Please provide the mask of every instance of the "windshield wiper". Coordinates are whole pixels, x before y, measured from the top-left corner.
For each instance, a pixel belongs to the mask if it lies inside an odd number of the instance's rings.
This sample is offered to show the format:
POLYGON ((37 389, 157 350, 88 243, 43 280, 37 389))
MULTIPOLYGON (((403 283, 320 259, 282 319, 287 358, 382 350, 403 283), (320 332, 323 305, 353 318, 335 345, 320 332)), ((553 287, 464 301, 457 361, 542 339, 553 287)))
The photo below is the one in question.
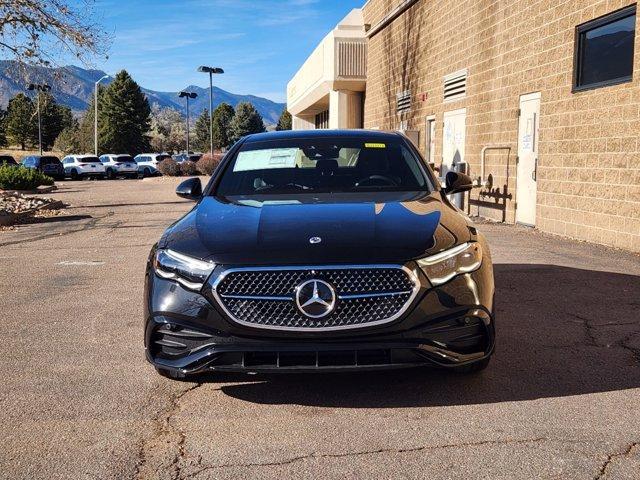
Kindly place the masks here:
POLYGON ((280 188, 285 189, 286 187, 293 188, 301 190, 310 190, 311 187, 294 183, 288 183, 284 185, 267 185, 261 186, 255 189, 255 192, 262 192, 280 188))

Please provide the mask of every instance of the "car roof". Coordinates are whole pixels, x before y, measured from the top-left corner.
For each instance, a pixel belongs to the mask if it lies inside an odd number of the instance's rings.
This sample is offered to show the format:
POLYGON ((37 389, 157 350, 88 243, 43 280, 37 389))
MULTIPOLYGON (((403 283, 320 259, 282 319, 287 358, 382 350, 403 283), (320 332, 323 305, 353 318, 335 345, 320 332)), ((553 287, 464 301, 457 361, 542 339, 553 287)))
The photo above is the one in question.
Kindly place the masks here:
POLYGON ((81 154, 79 155, 70 155, 72 156, 80 159, 83 158, 90 158, 88 157, 94 158, 97 156, 93 154, 81 154))
POLYGON ((351 130, 343 129, 337 130, 319 129, 317 130, 293 130, 269 132, 249 135, 245 138, 247 142, 255 142, 275 140, 302 139, 339 138, 356 138, 374 140, 388 140, 397 139, 402 136, 399 132, 394 132, 375 130, 351 130))

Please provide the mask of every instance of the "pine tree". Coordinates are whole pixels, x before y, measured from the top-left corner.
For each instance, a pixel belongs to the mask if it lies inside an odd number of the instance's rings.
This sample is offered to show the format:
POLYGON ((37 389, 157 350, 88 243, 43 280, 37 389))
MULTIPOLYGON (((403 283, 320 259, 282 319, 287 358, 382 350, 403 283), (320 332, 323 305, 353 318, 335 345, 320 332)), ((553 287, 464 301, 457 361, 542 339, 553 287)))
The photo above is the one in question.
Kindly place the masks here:
POLYGON ((204 109, 200 115, 196 120, 194 129, 195 131, 195 135, 194 148, 201 152, 208 152, 210 149, 210 115, 208 109, 204 109))
POLYGON ((81 151, 79 136, 79 129, 77 125, 76 126, 66 127, 57 137, 54 144, 55 150, 61 152, 66 155, 66 154, 77 153, 81 151))
POLYGON ((21 93, 10 99, 7 110, 7 115, 5 123, 6 134, 9 141, 20 146, 23 151, 27 145, 33 137, 34 130, 37 129, 37 119, 34 121, 36 113, 34 105, 30 98, 21 93))
POLYGON ((276 131, 292 130, 292 116, 285 107, 280 116, 276 127, 276 131))
MULTIPOLYGON (((71 111, 68 107, 58 105, 52 95, 48 93, 41 93, 39 96, 42 134, 42 146, 44 150, 48 150, 53 146, 56 139, 61 132, 66 128, 72 126, 73 122, 73 117, 71 111)), ((38 136, 37 119, 36 115, 36 126, 33 132, 32 143, 37 144, 39 140, 38 136)))
POLYGON ((222 102, 214 111, 213 118, 213 137, 214 149, 220 149, 227 148, 231 143, 230 139, 231 135, 230 126, 235 114, 234 108, 227 103, 222 102))
POLYGON ((71 108, 62 105, 58 105, 59 115, 60 115, 61 125, 63 130, 67 128, 76 127, 78 126, 78 121, 73 115, 71 108))
POLYGON ((151 111, 148 101, 138 85, 124 69, 117 74, 113 82, 105 89, 104 96, 99 109, 99 120, 102 124, 99 128, 100 143, 103 147, 99 150, 105 152, 137 154, 150 149, 150 139, 147 135, 150 129, 150 117, 151 111))
POLYGON ((6 112, 6 111, 1 108, 0 109, 0 147, 5 147, 7 146, 7 142, 5 130, 6 112))
POLYGON ((250 134, 265 132, 265 128, 263 120, 261 116, 250 102, 242 102, 236 106, 236 112, 230 125, 231 137, 231 143, 235 143, 241 138, 250 134))

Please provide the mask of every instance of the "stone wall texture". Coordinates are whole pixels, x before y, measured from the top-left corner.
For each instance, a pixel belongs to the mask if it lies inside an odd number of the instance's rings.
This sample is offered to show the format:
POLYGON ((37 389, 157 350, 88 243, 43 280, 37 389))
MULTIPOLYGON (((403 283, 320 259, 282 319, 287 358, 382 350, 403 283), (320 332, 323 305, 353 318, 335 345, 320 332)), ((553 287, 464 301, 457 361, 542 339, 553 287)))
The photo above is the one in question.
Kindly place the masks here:
MULTIPOLYGON (((536 227, 543 231, 640 252, 640 35, 636 35, 633 82, 573 93, 575 26, 633 4, 627 0, 420 0, 369 40, 367 95, 365 99, 365 128, 399 129, 402 124, 408 129, 420 131, 420 148, 425 151, 425 121, 428 116, 436 116, 436 160, 442 157, 443 112, 466 108, 466 157, 472 177, 479 178, 481 151, 486 145, 507 145, 512 151, 492 152, 487 158, 488 173, 494 179, 490 188, 475 189, 466 208, 469 213, 508 222, 515 222, 515 193, 519 103, 521 95, 540 91, 541 101, 537 194, 536 227), (445 75, 468 68, 467 93, 465 98, 447 104, 443 100, 445 75), (412 93, 412 109, 400 117, 396 112, 396 94, 406 90, 412 93)), ((402 2, 398 0, 369 0, 364 7, 365 23, 373 26, 402 2)))

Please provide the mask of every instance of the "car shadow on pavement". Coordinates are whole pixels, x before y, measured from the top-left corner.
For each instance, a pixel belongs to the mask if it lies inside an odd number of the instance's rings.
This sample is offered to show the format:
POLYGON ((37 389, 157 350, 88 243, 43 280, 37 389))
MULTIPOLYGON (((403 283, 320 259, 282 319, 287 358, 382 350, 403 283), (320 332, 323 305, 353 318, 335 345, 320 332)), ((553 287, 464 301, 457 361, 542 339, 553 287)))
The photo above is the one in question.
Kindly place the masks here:
POLYGON ((34 217, 29 217, 22 219, 21 224, 34 224, 49 223, 70 222, 84 220, 94 218, 90 215, 57 215, 59 216, 41 217, 42 216, 34 217))
POLYGON ((295 404, 317 406, 361 408, 386 408, 457 405, 504 402, 586 394, 636 388, 640 387, 640 277, 636 276, 548 265, 499 264, 495 266, 497 349, 491 363, 485 372, 467 376, 434 369, 420 369, 340 374, 312 374, 257 376, 240 376, 210 375, 209 380, 219 382, 244 382, 222 385, 222 391, 231 397, 262 404, 295 404))

